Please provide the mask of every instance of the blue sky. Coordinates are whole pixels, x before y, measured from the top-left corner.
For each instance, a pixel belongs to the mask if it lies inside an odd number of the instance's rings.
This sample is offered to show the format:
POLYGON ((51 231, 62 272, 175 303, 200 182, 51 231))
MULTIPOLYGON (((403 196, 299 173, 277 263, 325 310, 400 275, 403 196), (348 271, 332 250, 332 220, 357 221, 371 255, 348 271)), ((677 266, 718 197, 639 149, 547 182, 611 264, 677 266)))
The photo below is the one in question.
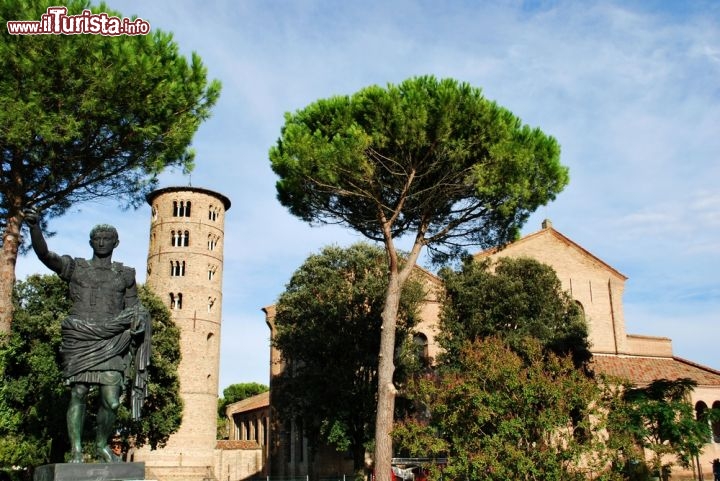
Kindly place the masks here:
MULTIPOLYGON (((108 6, 126 16, 137 15, 150 22, 152 28, 172 31, 183 52, 201 54, 210 76, 223 82, 223 91, 212 118, 201 126, 194 140, 197 165, 190 178, 173 171, 162 175, 161 186, 192 185, 220 191, 234 203, 227 214, 220 388, 245 381, 269 382, 268 331, 261 308, 274 302, 295 269, 310 255, 329 243, 346 245, 362 239, 354 232, 336 227, 310 227, 291 216, 275 199, 275 177, 269 167, 268 150, 279 137, 284 112, 298 110, 318 98, 351 93, 367 85, 397 83, 411 76, 429 74, 468 82, 530 124, 557 138, 562 147, 562 162, 570 168, 571 182, 553 203, 538 210, 525 226, 524 233, 538 231, 542 218, 551 218, 554 227, 629 277, 624 296, 626 326, 629 333, 672 337, 675 355, 720 369, 720 116, 720 3, 713 1, 429 1, 277 1, 273 0, 191 1, 108 0, 108 6)), ((147 255, 150 207, 124 213, 110 200, 80 205, 49 226, 59 234, 48 242, 55 252, 88 256, 87 233, 94 224, 108 222, 117 225, 122 240, 115 259, 137 267, 141 282, 147 255)), ((18 277, 47 270, 29 255, 18 260, 18 277)))

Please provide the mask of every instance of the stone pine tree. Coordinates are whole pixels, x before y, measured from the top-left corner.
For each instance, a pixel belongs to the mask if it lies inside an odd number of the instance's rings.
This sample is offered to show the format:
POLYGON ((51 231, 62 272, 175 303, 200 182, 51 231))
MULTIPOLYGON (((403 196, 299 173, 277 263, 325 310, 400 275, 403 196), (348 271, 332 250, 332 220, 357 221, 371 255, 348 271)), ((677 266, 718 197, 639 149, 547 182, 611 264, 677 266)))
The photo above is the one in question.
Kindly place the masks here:
POLYGON ((366 87, 354 94, 319 100, 296 112, 287 114, 280 138, 270 151, 271 166, 278 177, 278 200, 295 215, 310 223, 341 223, 382 244, 386 249, 388 285, 385 297, 378 366, 378 391, 375 444, 375 469, 379 481, 390 481, 392 450, 391 434, 396 388, 393 383, 395 330, 401 290, 425 245, 438 260, 460 253, 467 244, 488 247, 510 241, 532 211, 552 200, 568 183, 568 172, 559 162, 559 143, 538 129, 526 126, 509 111, 484 98, 479 89, 454 80, 422 76, 395 85, 366 87), (395 240, 408 235, 411 245, 406 263, 400 263, 395 240))
MULTIPOLYGON (((147 35, 113 37, 97 35, 11 35, 3 28, 0 50, 0 225, 2 231, 2 249, 0 253, 0 333, 10 333, 12 314, 11 298, 17 257, 21 242, 22 211, 26 206, 36 206, 41 213, 43 225, 50 218, 61 215, 74 203, 111 195, 129 206, 140 204, 155 184, 157 174, 170 166, 189 171, 193 165, 193 154, 189 147, 192 137, 218 98, 220 86, 217 81, 208 82, 205 68, 196 54, 189 60, 180 54, 171 34, 155 30, 147 35)), ((11 1, 1 0, 0 19, 4 25, 7 20, 39 20, 49 6, 58 4, 52 0, 11 1)), ((103 6, 90 8, 88 0, 71 0, 66 3, 68 14, 80 14, 85 8, 123 17, 103 6)))

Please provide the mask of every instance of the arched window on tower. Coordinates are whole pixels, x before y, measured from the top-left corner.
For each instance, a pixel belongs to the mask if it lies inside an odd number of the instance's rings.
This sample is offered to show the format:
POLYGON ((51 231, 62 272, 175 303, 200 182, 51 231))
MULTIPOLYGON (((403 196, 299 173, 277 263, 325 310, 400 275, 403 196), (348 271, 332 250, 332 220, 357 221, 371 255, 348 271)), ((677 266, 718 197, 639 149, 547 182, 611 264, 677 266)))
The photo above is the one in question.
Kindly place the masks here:
POLYGON ((182 231, 176 231, 172 230, 171 233, 171 245, 174 247, 189 247, 189 235, 190 235, 188 230, 182 231))
POLYGON ((171 268, 170 275, 174 277, 180 276, 184 276, 185 274, 185 261, 180 261, 174 260, 176 261, 171 261, 171 268))
POLYGON ((210 205, 209 208, 208 216, 208 220, 212 221, 216 221, 218 217, 219 213, 219 209, 213 205, 210 205))
POLYGON ((208 313, 211 313, 213 309, 213 307, 216 301, 216 298, 210 297, 208 297, 208 313))
POLYGON ((191 211, 191 201, 173 201, 173 217, 190 217, 191 211))
POLYGON ((208 280, 213 280, 215 276, 217 270, 217 266, 213 265, 208 265, 208 280))
POLYGON ((176 308, 179 309, 177 310, 182 309, 182 303, 183 297, 182 293, 177 293, 176 298, 176 308))
POLYGON ((219 241, 219 237, 215 235, 209 233, 208 238, 208 250, 209 250, 213 251, 217 246, 219 241))

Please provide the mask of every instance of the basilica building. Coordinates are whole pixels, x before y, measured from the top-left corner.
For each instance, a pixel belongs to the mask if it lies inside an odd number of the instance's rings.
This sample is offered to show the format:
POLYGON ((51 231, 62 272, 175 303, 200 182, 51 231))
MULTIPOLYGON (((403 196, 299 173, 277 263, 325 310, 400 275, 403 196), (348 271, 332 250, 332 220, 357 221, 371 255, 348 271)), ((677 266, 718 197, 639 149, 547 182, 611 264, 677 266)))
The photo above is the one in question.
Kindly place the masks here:
MULTIPOLYGON (((636 335, 627 332, 623 306, 623 295, 627 278, 625 275, 558 231, 546 220, 539 231, 526 236, 504 247, 481 252, 474 256, 478 260, 506 257, 529 257, 551 266, 556 272, 564 288, 578 304, 587 318, 594 372, 624 379, 637 386, 644 386, 657 379, 669 379, 690 378, 697 383, 690 400, 698 414, 710 407, 720 407, 720 371, 674 356, 671 339, 659 336, 636 335)), ((311 472, 319 478, 352 472, 352 462, 329 449, 317 451, 310 467, 307 453, 307 442, 294 424, 273 418, 272 401, 272 381, 284 368, 280 354, 271 347, 271 395, 243 404, 231 405, 227 412, 233 435, 239 440, 251 436, 263 445, 264 459, 267 464, 262 471, 277 476, 303 476, 311 472)), ((427 356, 434 359, 439 349, 435 341, 440 307, 437 294, 442 287, 441 281, 431 273, 417 268, 426 281, 428 294, 421 312, 422 320, 416 328, 415 342, 423 347, 427 356)), ((713 426, 713 434, 692 469, 683 471, 676 467, 671 474, 677 479, 694 479, 694 472, 703 471, 706 479, 712 479, 712 460, 720 457, 720 426, 713 426)), ((274 331, 274 307, 263 308, 272 338, 274 331)))

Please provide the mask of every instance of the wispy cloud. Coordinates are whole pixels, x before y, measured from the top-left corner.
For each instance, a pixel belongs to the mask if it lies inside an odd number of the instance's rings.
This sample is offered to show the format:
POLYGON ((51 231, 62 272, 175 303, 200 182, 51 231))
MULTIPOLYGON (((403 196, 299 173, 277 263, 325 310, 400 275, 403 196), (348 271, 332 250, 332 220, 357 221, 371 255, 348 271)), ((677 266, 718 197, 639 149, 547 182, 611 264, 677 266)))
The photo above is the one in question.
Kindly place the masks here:
MULTIPOLYGON (((259 307, 274 300, 306 255, 329 243, 347 244, 360 238, 340 228, 311 228, 290 216, 275 200, 274 179, 266 154, 279 135, 284 112, 299 109, 318 98, 351 93, 368 84, 394 82, 419 74, 453 77, 483 88, 487 96, 560 140, 572 182, 556 201, 533 216, 527 230, 538 229, 540 217, 552 216, 555 227, 631 277, 626 292, 628 331, 645 322, 649 333, 674 337, 677 352, 720 368, 718 351, 655 309, 651 293, 691 290, 667 299, 679 319, 695 319, 698 331, 715 329, 708 299, 718 292, 717 273, 720 269, 720 201, 717 190, 720 179, 720 11, 714 1, 629 3, 620 1, 482 2, 350 1, 310 0, 287 2, 277 0, 145 2, 141 0, 109 0, 112 8, 150 20, 152 27, 172 31, 183 52, 198 51, 208 68, 209 76, 223 81, 224 91, 211 119, 202 125, 194 142, 198 161, 191 183, 223 192, 234 201, 226 222, 227 239, 221 386, 245 380, 267 382, 267 333, 259 307)), ((119 259, 141 271, 146 257, 149 208, 138 212, 112 213, 123 238, 119 259)), ((83 211, 54 221, 51 227, 59 232, 51 247, 81 255, 86 247, 86 229, 106 219, 108 208, 82 207, 83 211)), ((162 175, 163 185, 186 184, 191 180, 177 172, 162 175)), ((22 274, 44 269, 29 257, 17 269, 22 274)))

